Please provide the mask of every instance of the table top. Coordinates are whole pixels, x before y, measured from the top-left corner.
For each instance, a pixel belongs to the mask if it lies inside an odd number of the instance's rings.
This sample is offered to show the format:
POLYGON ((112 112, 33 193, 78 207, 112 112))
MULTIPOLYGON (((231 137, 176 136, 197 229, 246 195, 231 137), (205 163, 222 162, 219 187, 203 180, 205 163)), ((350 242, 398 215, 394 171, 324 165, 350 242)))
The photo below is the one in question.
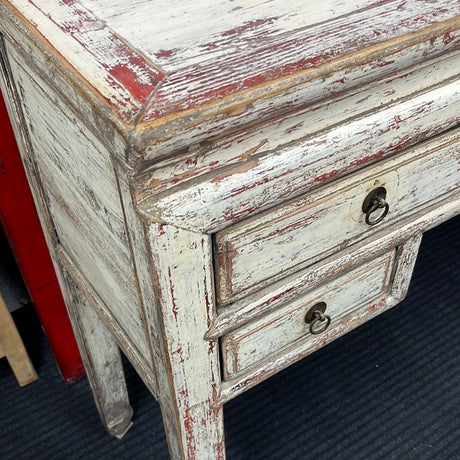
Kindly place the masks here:
MULTIPOLYGON (((278 96, 314 80, 369 61, 369 56, 384 58, 403 48, 434 35, 432 27, 437 27, 447 42, 453 39, 451 34, 458 26, 459 5, 447 0, 424 2, 413 0, 356 0, 352 2, 332 0, 296 1, 273 0, 159 1, 140 0, 133 2, 118 0, 2 0, 9 12, 22 19, 24 24, 70 68, 79 75, 87 90, 99 96, 126 125, 136 125, 141 133, 152 131, 150 138, 166 132, 164 126, 188 126, 223 113, 232 117, 234 125, 251 120, 251 104, 262 99, 271 112, 304 103, 304 99, 298 95, 287 100, 278 96)), ((350 83, 339 78, 334 89, 337 93, 350 83)), ((388 60, 377 63, 384 68, 388 60)))

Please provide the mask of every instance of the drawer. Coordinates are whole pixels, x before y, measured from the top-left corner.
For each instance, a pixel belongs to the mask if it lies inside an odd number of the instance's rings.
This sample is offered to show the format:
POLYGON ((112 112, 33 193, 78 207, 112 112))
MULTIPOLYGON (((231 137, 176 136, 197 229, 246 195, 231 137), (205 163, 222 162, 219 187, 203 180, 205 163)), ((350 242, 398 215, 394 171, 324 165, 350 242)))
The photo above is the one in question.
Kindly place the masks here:
MULTIPOLYGON (((383 161, 352 176, 331 183, 312 192, 217 233, 215 239, 216 288, 220 305, 227 304, 314 263, 367 237, 383 227, 397 224, 399 220, 416 213, 423 214, 425 205, 455 192, 460 180, 459 130, 454 130, 417 146, 396 157, 383 161), (368 225, 363 208, 363 202, 369 194, 377 189, 384 190, 386 194, 385 200, 389 207, 387 215, 377 225, 368 225)), ((371 214, 370 224, 379 218, 383 208, 371 214)))
POLYGON ((375 258, 371 261, 343 274, 332 281, 301 296, 270 314, 262 317, 224 336, 222 340, 222 347, 224 378, 228 380, 255 366, 260 367, 263 363, 301 344, 305 348, 305 342, 321 341, 329 336, 330 330, 334 335, 341 324, 341 320, 354 310, 361 308, 373 310, 376 304, 385 300, 390 284, 395 263, 396 249, 375 258), (307 323, 306 318, 307 313, 325 305, 324 313, 330 317, 330 324, 327 325, 327 320, 307 323), (315 333, 310 332, 310 326, 315 333), (327 326, 325 330, 320 330, 327 326))

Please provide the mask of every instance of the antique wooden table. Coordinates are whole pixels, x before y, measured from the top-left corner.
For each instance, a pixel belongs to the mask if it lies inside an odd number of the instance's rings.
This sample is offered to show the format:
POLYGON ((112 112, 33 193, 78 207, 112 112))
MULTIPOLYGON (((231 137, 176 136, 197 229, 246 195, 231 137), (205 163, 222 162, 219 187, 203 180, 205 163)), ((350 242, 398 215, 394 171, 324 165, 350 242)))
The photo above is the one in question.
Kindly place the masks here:
POLYGON ((240 0, 230 1, 0 0, 2 85, 49 246, 57 268, 101 417, 109 432, 121 438, 132 421, 118 349, 122 349, 160 404, 172 458, 224 458, 223 403, 401 301, 407 290, 423 231, 459 213, 459 55, 458 51, 459 3, 444 0, 268 1, 240 0))

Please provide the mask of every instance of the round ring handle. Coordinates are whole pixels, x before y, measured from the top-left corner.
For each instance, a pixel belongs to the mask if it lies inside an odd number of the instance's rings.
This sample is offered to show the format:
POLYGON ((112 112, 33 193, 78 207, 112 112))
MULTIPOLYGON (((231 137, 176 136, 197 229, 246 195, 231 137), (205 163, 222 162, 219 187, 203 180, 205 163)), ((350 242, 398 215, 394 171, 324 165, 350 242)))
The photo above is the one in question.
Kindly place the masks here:
POLYGON ((385 218, 388 213, 389 209, 389 204, 382 198, 377 195, 371 206, 366 213, 365 221, 368 225, 372 226, 377 224, 385 218), (377 209, 383 209, 383 212, 375 219, 371 220, 371 216, 377 209))
POLYGON ((317 335, 325 331, 329 326, 331 322, 331 317, 325 314, 319 310, 313 311, 313 318, 310 323, 309 330, 311 334, 317 335))
POLYGON ((379 223, 385 218, 389 211, 389 205, 385 200, 387 192, 384 187, 378 187, 368 194, 364 201, 362 206, 362 210, 365 214, 365 221, 370 227, 379 223), (384 209, 376 218, 372 218, 372 216, 378 209, 384 209))

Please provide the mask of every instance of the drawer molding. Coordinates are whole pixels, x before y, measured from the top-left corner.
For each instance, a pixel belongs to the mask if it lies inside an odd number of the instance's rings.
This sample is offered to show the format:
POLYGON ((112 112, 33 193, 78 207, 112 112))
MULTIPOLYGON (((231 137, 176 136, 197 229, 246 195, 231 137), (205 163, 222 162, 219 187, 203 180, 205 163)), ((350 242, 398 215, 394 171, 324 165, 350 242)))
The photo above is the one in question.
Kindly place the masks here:
POLYGON ((459 185, 458 174, 460 170, 459 129, 436 139, 426 145, 409 151, 397 157, 388 159, 353 176, 334 182, 315 191, 216 234, 215 239, 218 302, 222 305, 238 299, 338 251, 377 232, 381 228, 391 225, 427 206, 438 197, 456 190, 459 185), (388 216, 376 226, 370 226, 365 223, 365 215, 362 211, 362 204, 367 195, 377 187, 384 187, 387 192, 386 200, 390 205, 388 216))
POLYGON ((306 340, 317 340, 306 323, 306 316, 315 304, 324 303, 326 308, 325 312, 332 320, 328 328, 316 337, 320 340, 326 340, 330 335, 335 336, 334 329, 342 322, 342 318, 354 311, 367 305, 371 305, 379 299, 383 299, 388 295, 396 253, 395 248, 343 273, 334 279, 285 304, 270 314, 250 323, 223 337, 221 341, 223 376, 223 380, 231 380, 248 369, 252 368, 267 360, 272 358, 274 354, 283 354, 289 349, 306 340))
POLYGON ((435 88, 396 102, 391 105, 366 114, 359 118, 347 121, 306 139, 270 152, 231 168, 223 168, 198 180, 183 184, 172 191, 151 196, 138 203, 139 211, 160 221, 197 232, 210 233, 217 232, 235 223, 248 218, 281 202, 294 198, 328 181, 352 172, 385 157, 389 157, 406 148, 456 126, 458 122, 460 81, 454 80, 445 82, 435 88))
POLYGON ((415 262, 422 237, 422 233, 418 232, 396 250, 395 265, 390 288, 388 292, 368 305, 353 311, 336 324, 332 324, 326 332, 317 336, 310 336, 295 346, 287 349, 274 356, 270 356, 258 366, 252 367, 229 380, 222 382, 221 391, 216 405, 221 405, 243 392, 285 368, 345 334, 399 303, 406 295, 415 262))
POLYGON ((217 318, 208 331, 206 337, 208 339, 215 339, 259 317, 272 311, 295 297, 336 276, 346 268, 351 268, 402 243, 418 232, 423 232, 444 222, 460 213, 460 199, 434 202, 424 213, 409 217, 399 222, 397 226, 383 229, 359 245, 354 245, 315 264, 307 269, 302 270, 257 292, 231 304, 219 307, 217 318))

